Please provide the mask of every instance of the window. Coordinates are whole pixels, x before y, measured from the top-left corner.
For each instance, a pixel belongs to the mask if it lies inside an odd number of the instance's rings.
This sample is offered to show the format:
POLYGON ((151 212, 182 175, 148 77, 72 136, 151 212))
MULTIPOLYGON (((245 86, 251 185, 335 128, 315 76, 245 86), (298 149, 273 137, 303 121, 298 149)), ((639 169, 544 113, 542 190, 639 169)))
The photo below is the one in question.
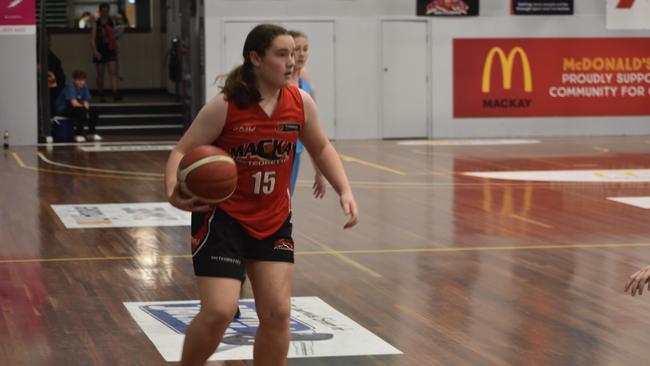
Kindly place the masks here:
MULTIPOLYGON (((105 2, 110 6, 109 14, 114 21, 120 22, 125 21, 125 28, 148 30, 152 28, 151 19, 151 0, 108 0, 104 1, 96 0, 47 0, 45 7, 45 15, 47 28, 79 29, 88 29, 92 27, 92 22, 94 18, 98 17, 99 5, 105 2)), ((36 9, 40 9, 41 0, 38 0, 36 9)), ((40 19, 40 11, 37 10, 37 18, 40 19)))

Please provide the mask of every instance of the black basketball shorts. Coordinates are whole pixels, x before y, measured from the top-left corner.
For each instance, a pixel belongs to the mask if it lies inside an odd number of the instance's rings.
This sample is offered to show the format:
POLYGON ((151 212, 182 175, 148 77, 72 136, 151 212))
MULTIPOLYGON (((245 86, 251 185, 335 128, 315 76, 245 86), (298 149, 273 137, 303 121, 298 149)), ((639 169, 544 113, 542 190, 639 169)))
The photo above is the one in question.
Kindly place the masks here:
POLYGON ((289 215, 284 223, 277 232, 265 239, 256 239, 243 229, 239 222, 219 208, 215 208, 212 212, 202 213, 193 212, 191 225, 192 239, 192 254, 194 271, 196 276, 220 277, 232 278, 240 280, 244 278, 245 267, 244 266, 245 260, 251 260, 285 262, 294 263, 294 243, 292 237, 292 230, 291 215, 289 215))

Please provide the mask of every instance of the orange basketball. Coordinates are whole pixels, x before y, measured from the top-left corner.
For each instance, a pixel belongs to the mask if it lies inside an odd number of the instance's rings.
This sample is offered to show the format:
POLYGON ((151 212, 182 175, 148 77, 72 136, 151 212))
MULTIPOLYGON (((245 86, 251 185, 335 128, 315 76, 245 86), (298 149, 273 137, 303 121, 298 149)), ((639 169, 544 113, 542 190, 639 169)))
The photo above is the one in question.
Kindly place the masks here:
POLYGON ((227 200, 234 192, 237 186, 237 168, 234 161, 227 152, 220 148, 210 145, 202 145, 192 150, 184 156, 179 165, 178 174, 178 183, 182 192, 201 201, 209 203, 218 203, 227 200))

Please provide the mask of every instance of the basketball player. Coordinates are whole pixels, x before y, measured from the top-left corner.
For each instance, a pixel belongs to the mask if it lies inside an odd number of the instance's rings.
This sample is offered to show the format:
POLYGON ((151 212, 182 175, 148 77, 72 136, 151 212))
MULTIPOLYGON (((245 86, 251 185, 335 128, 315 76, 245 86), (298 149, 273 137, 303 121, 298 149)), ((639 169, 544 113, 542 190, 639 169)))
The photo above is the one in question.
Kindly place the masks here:
POLYGON ((256 303, 256 309, 260 322, 254 345, 254 362, 256 366, 285 365, 290 339, 289 328, 293 265, 294 259, 289 188, 292 160, 298 136, 323 174, 339 195, 342 209, 349 218, 343 228, 350 228, 358 222, 358 209, 340 159, 321 128, 316 106, 309 94, 289 84, 294 65, 293 51, 295 46, 293 39, 285 29, 276 25, 261 24, 248 33, 243 49, 244 63, 229 73, 221 93, 206 104, 171 153, 166 166, 166 192, 172 206, 192 212, 192 255, 202 308, 188 327, 183 349, 181 365, 202 365, 213 354, 236 310, 244 269, 250 279, 256 303), (178 165, 183 156, 193 148, 205 144, 213 144, 230 152, 238 167, 238 186, 231 198, 213 208, 181 195, 176 179, 178 165))
MULTIPOLYGON (((305 65, 309 55, 309 45, 307 36, 301 31, 289 31, 295 42, 295 51, 294 56, 295 60, 295 64, 291 78, 290 83, 297 86, 309 94, 315 100, 315 92, 309 81, 305 76, 306 72, 305 65)), ((303 144, 298 140, 296 146, 296 151, 293 164, 291 177, 290 190, 293 195, 298 175, 301 155, 304 150, 303 144)), ((313 191, 314 197, 320 199, 324 197, 326 189, 325 179, 322 174, 318 169, 314 163, 316 173, 314 178, 313 191)))
POLYGON ((625 292, 629 292, 634 297, 638 291, 639 296, 643 294, 643 290, 646 285, 648 285, 648 289, 650 292, 650 265, 649 265, 642 268, 632 275, 631 276, 625 287, 625 292))

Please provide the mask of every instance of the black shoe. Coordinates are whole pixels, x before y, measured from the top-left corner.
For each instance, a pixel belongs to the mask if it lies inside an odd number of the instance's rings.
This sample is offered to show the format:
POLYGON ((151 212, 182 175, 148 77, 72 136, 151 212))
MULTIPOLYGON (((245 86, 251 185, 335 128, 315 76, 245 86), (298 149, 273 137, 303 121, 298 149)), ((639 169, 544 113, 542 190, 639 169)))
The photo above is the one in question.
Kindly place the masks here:
POLYGON ((116 93, 115 95, 114 93, 113 100, 116 102, 121 101, 123 98, 123 96, 118 93, 116 93))
POLYGON ((100 103, 105 103, 106 101, 106 99, 103 93, 101 94, 99 94, 99 99, 100 103))

